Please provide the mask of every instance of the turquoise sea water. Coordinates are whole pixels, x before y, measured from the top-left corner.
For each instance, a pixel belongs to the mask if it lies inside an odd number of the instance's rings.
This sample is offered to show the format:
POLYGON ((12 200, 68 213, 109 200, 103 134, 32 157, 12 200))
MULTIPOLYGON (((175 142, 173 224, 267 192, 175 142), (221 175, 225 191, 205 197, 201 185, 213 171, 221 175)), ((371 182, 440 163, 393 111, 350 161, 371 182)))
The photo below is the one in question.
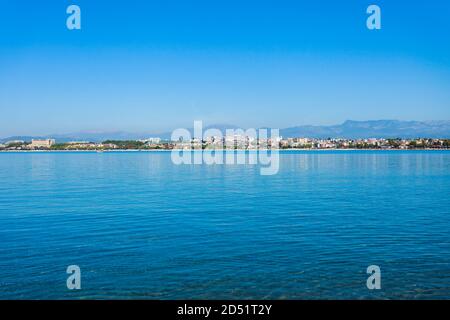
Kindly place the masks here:
POLYGON ((163 299, 199 298, 273 299, 414 298, 419 299, 450 298, 450 151, 292 151, 281 153, 279 174, 261 177, 258 165, 173 165, 168 152, 42 153, 0 153, 0 299, 134 298, 163 299), (74 264, 81 267, 81 290, 71 291, 66 288, 66 267, 74 264), (368 290, 366 268, 374 264, 381 267, 381 290, 368 290))

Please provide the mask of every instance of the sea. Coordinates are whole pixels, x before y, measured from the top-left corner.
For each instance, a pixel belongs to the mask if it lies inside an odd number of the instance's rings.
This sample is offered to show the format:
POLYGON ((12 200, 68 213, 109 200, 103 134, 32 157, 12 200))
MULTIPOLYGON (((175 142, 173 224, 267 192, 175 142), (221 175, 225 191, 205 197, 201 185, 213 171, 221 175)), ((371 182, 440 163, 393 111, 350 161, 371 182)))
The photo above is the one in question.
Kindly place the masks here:
POLYGON ((368 151, 334 150, 330 151, 281 151, 279 155, 279 172, 273 175, 261 175, 260 165, 240 164, 173 164, 170 152, 0 152, 0 299, 450 299, 450 151, 368 151), (68 280, 72 275, 68 266, 77 266, 80 289, 69 289, 68 280), (369 266, 377 266, 378 288, 369 288, 372 277, 369 266))

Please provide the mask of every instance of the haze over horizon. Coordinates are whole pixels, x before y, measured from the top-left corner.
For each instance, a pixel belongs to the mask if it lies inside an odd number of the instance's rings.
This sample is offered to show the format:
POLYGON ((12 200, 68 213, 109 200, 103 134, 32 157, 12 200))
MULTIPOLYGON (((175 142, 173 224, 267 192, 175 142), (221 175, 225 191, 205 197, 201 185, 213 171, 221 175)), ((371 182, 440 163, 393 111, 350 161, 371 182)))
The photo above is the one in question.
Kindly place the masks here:
MULTIPOLYGON (((86 130, 80 129, 71 131, 49 132, 28 132, 25 130, 18 134, 0 135, 0 139, 4 139, 8 137, 23 136, 45 137, 49 137, 53 135, 62 136, 62 135, 85 134, 121 133, 138 134, 152 134, 156 135, 161 134, 167 134, 176 129, 181 128, 192 129, 194 121, 203 121, 200 119, 194 119, 185 126, 177 127, 172 127, 166 130, 157 130, 150 128, 142 130, 132 130, 111 129, 107 130, 95 129, 90 129, 86 130)), ((287 129, 299 127, 331 127, 343 125, 349 122, 361 123, 390 122, 410 123, 414 122, 431 123, 447 123, 450 127, 450 120, 445 119, 443 120, 428 120, 424 121, 410 120, 386 119, 366 120, 358 120, 348 119, 339 123, 321 125, 319 124, 295 124, 288 126, 279 128, 274 126, 249 127, 240 126, 230 123, 211 123, 203 122, 203 129, 212 128, 216 128, 222 130, 239 128, 240 129, 256 128, 257 129, 261 128, 274 129, 287 129)))
MULTIPOLYGON (((375 120, 363 121, 348 120, 340 124, 322 126, 312 125, 294 126, 283 128, 274 128, 266 127, 263 129, 278 129, 281 136, 285 138, 305 137, 312 138, 347 138, 351 139, 358 138, 441 138, 446 139, 450 138, 450 120, 424 121, 375 120)), ((19 139, 28 141, 33 139, 48 138, 55 139, 60 142, 79 141, 86 141, 101 142, 107 140, 135 140, 146 139, 152 137, 158 137, 164 139, 170 139, 173 131, 159 132, 149 130, 140 132, 134 131, 98 131, 83 131, 35 135, 19 135, 4 137, 0 137, 0 142, 5 142, 19 139)), ((213 124, 201 123, 201 134, 205 134, 207 129, 218 129, 225 135, 229 129, 240 129, 244 130, 249 129, 229 124, 213 124)), ((194 135, 193 126, 184 127, 194 135)), ((263 128, 254 128, 258 130, 263 128)))
POLYGON ((450 119, 450 43, 448 39, 450 3, 436 0, 429 1, 426 6, 411 5, 409 1, 354 1, 339 2, 320 0, 313 3, 306 1, 196 1, 146 2, 134 0, 116 2, 76 0, 82 11, 82 30, 69 31, 66 27, 66 7, 73 2, 45 3, 5 2, 0 13, 0 136, 60 134, 83 131, 112 131, 143 132, 149 130, 162 133, 180 127, 191 127, 194 120, 199 119, 209 124, 227 123, 242 127, 264 127, 285 128, 302 125, 337 125, 347 120, 390 119, 424 121, 450 119), (382 8, 382 30, 371 31, 366 28, 366 7, 373 2, 382 8))

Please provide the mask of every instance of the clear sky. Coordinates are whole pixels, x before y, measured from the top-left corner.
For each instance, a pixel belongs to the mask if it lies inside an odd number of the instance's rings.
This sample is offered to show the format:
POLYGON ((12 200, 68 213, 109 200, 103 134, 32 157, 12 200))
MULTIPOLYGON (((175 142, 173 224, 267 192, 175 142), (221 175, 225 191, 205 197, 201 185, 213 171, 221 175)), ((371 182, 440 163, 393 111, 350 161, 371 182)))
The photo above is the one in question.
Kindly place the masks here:
POLYGON ((355 120, 395 119, 404 120, 450 120, 450 1, 440 0, 415 1, 395 0, 288 1, 284 0, 133 0, 121 1, 86 0, 58 1, 0 0, 0 136, 31 134, 65 133, 88 130, 108 131, 114 130, 159 132, 182 126, 189 127, 196 118, 210 124, 225 123, 248 127, 265 126, 279 128, 304 124, 336 124, 348 119, 355 120), (366 8, 371 4, 380 5, 382 12, 382 30, 371 31, 366 28, 366 8), (66 9, 72 3, 81 7, 82 29, 70 31, 66 27, 66 9))

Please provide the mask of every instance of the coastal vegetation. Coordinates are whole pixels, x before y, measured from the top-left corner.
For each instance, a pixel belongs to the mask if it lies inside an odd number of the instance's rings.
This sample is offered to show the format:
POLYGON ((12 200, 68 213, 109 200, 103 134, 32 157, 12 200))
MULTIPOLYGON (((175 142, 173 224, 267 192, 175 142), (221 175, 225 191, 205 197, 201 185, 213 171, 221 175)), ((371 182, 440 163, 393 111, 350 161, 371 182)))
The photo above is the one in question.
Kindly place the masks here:
POLYGON ((450 139, 338 139, 330 138, 326 139, 296 138, 280 139, 271 141, 271 139, 261 140, 252 140, 247 137, 239 137, 229 146, 221 140, 213 139, 200 140, 192 139, 191 141, 177 142, 159 140, 107 140, 100 143, 94 142, 54 142, 54 140, 47 140, 52 142, 47 145, 42 145, 31 142, 19 141, 13 141, 0 144, 0 151, 27 150, 52 150, 57 151, 84 150, 88 151, 121 150, 161 150, 184 149, 222 149, 226 148, 238 150, 248 150, 263 149, 263 146, 273 146, 282 150, 297 149, 363 149, 386 150, 392 149, 407 150, 434 149, 450 149, 450 139))
POLYGON ((131 140, 108 140, 101 143, 104 145, 112 145, 116 146, 117 149, 141 149, 145 147, 146 145, 145 143, 141 141, 131 140))

